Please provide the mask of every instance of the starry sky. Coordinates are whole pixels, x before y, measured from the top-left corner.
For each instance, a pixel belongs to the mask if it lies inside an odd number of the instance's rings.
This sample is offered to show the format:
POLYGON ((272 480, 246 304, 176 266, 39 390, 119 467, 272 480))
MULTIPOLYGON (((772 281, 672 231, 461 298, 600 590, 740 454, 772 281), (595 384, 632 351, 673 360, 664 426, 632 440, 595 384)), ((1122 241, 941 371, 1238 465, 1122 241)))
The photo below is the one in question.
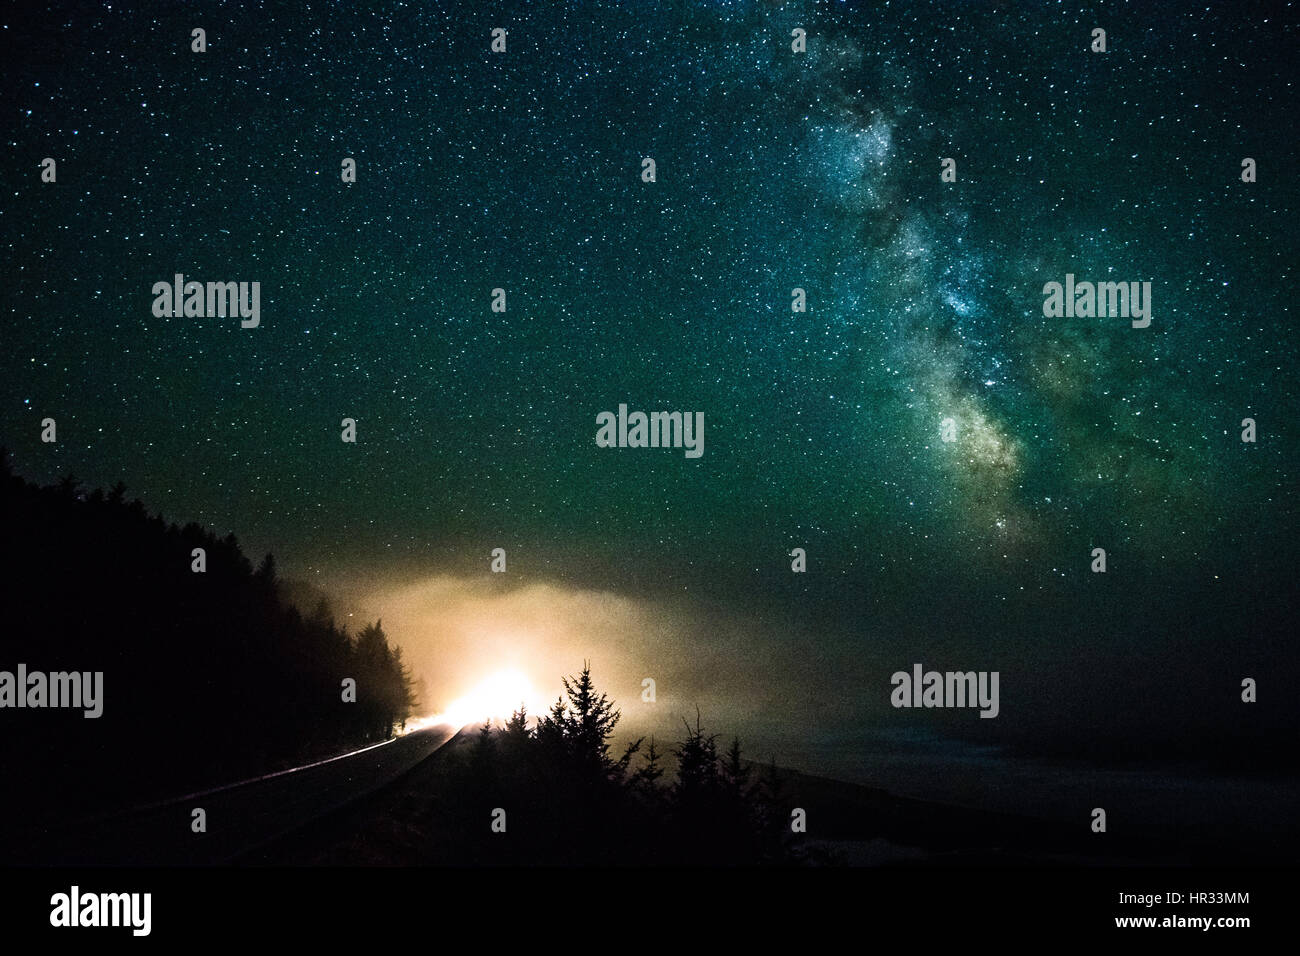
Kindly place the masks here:
MULTIPOLYGON (((712 702, 720 723, 813 767, 868 750, 964 739, 1008 753, 1096 758, 1250 754, 1291 725, 1292 713, 1264 703, 1241 729, 1238 676, 1300 671, 1286 634, 1295 548, 1295 346, 1295 4, 1153 5, 1051 3, 571 2, 336 4, 198 3, 160 13, 118 3, 4 15, 3 365, 0 432, 20 474, 44 483, 72 471, 91 487, 121 480, 154 511, 228 532, 357 611, 419 606, 410 589, 486 613, 480 599, 524 600, 538 621, 565 609, 564 668, 604 654, 620 698, 634 697, 642 673, 662 673, 670 702, 712 702), (1003 671, 1001 720, 891 711, 887 675, 912 663, 1003 671), (705 453, 595 447, 595 416, 624 402, 634 409, 704 412, 705 453), (1081 280, 1152 282, 1152 326, 1138 330, 1121 318, 1044 318, 1042 286, 1069 273, 1081 280), (260 281, 261 320, 153 317, 151 286, 180 272, 197 281, 260 281), (573 637, 593 620, 590 595, 642 638, 573 637), (488 552, 507 548, 510 581, 488 580, 488 552), (43 417, 58 420, 58 444, 38 441, 43 417), (1089 572, 1093 547, 1108 549, 1107 575, 1089 572), (808 549, 808 573, 790 572, 792 548, 808 549), (340 442, 341 418, 357 419, 357 444, 340 442), (190 52, 191 28, 207 29, 208 52, 190 52), (1089 52, 1092 28, 1107 29, 1107 53, 1089 52), (57 184, 40 182, 43 157, 57 159, 57 184), (489 51, 492 28, 507 29, 507 52, 489 51), (1239 440, 1246 416, 1258 420, 1258 443, 1239 440), (1257 159, 1258 183, 1240 181, 1245 156, 1257 159), (356 158, 357 183, 340 180, 342 158, 356 158), (956 159, 957 182, 941 182, 941 158, 956 159), (808 311, 791 312, 792 288, 806 289, 808 311), (807 52, 790 51, 793 28, 807 30, 807 52), (656 159, 657 182, 641 181, 642 158, 656 159), (959 440, 940 441, 940 421, 952 417, 959 440), (490 310, 495 287, 507 291, 507 312, 490 310)), ((430 677, 456 666, 413 618, 397 633, 430 677)))

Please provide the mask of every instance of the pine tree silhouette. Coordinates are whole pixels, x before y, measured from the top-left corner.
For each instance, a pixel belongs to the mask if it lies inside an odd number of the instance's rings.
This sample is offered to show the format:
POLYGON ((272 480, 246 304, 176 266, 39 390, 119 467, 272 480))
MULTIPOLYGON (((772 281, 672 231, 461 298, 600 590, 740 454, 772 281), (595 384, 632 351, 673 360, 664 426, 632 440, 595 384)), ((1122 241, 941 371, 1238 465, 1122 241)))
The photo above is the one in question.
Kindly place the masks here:
POLYGON ((306 620, 283 600, 273 557, 267 556, 256 573, 233 533, 221 537, 193 522, 180 527, 152 514, 118 482, 109 492, 83 491, 74 475, 43 489, 13 474, 7 455, 3 458, 0 505, 7 526, 0 538, 0 559, 8 570, 0 590, 7 616, 6 647, 12 661, 75 661, 80 670, 105 671, 111 719, 97 723, 95 735, 14 732, 5 738, 5 773, 30 781, 22 788, 0 788, 0 821, 53 818, 147 802, 226 783, 352 749, 373 738, 386 738, 410 713, 409 673, 376 621, 355 645, 327 614, 306 620), (341 681, 357 679, 358 703, 341 700, 341 681), (202 574, 191 567, 196 547, 207 555, 202 574), (106 542, 112 542, 112 559, 87 561, 87 555, 106 556, 106 542))

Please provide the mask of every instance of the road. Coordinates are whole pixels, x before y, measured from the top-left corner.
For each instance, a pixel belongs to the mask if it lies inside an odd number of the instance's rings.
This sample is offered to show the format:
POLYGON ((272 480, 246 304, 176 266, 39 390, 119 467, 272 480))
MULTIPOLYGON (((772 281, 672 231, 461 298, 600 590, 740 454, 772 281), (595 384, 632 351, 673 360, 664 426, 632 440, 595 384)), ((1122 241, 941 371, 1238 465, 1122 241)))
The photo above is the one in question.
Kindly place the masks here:
POLYGON ((380 789, 420 763, 454 736, 457 729, 446 725, 424 728, 389 741, 312 764, 95 819, 30 833, 25 862, 38 864, 207 865, 224 863, 380 789), (192 827, 194 809, 206 811, 206 832, 194 833, 192 827))

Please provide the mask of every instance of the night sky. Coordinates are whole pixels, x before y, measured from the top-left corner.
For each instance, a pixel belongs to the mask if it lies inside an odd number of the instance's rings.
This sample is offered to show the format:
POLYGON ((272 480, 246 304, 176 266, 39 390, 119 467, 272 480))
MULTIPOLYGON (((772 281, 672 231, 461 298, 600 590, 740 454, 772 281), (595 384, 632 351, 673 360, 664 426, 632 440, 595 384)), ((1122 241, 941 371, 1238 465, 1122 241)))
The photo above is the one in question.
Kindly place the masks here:
POLYGON ((636 723, 670 729, 698 702, 719 728, 795 764, 872 778, 867 752, 1157 766, 1164 760, 1230 774, 1260 773, 1276 740, 1293 739, 1293 705, 1280 702, 1300 668, 1287 634, 1296 554, 1295 53, 1295 5, 931 3, 555 2, 526 4, 194 4, 158 16, 116 3, 6 19, 0 434, 20 475, 46 483, 72 471, 90 487, 122 481, 154 511, 235 533, 253 556, 273 550, 283 574, 335 594, 339 607, 384 614, 434 689, 479 638, 436 641, 387 597, 427 590, 431 618, 456 603, 568 626, 535 661, 540 682, 592 662, 636 723), (889 673, 912 666, 1002 671, 1002 716, 891 710, 889 673), (244 330, 237 318, 154 318, 151 287, 181 271, 188 280, 261 282, 261 326, 244 330), (705 453, 595 446, 597 413, 629 409, 704 412, 705 453), (1044 318, 1043 285, 1080 281, 1152 282, 1151 327, 1116 318, 1044 318), (644 675, 660 681, 660 711, 633 714, 644 675), (1255 711, 1238 700, 1243 676, 1266 678, 1255 711), (488 573, 493 547, 508 549, 507 574, 488 573), (623 624, 604 632, 585 595, 623 624), (57 419, 58 443, 40 443, 43 417, 57 419), (794 547, 807 548, 808 573, 790 572, 794 547), (1093 27, 1107 30, 1107 53, 1089 52, 1093 27), (1107 549, 1107 573, 1090 572, 1092 548, 1107 549), (342 418, 356 418, 358 443, 340 441, 342 418), (57 183, 40 182, 43 157, 57 159, 57 183), (207 30, 208 52, 190 52, 192 28, 207 30), (507 29, 507 52, 490 52, 492 28, 507 29), (1257 160, 1258 182, 1241 182, 1242 158, 1257 160), (1244 417, 1257 419, 1258 442, 1241 442, 1244 417), (793 28, 807 30, 807 53, 791 52, 793 28), (941 158, 955 158, 957 181, 941 182, 941 158), (491 311, 491 289, 506 289, 507 312, 491 311), (807 312, 791 312, 793 288, 807 290, 807 312), (357 182, 341 181, 343 158, 356 158, 357 182), (642 158, 656 160, 657 182, 642 182, 642 158))

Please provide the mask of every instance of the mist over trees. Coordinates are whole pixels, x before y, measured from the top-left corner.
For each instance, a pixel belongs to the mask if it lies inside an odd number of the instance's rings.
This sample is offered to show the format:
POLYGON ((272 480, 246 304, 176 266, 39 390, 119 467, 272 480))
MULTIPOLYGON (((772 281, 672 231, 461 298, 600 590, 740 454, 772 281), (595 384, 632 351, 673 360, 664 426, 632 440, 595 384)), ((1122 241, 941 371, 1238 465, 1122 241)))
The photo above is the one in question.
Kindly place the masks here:
POLYGON ((11 473, 7 455, 0 451, 0 517, 4 525, 4 623, 0 638, 0 670, 14 672, 20 662, 30 671, 103 671, 103 715, 86 720, 80 710, 5 709, 3 809, 32 815, 101 811, 231 782, 387 738, 410 716, 415 693, 399 649, 389 644, 378 620, 353 635, 337 624, 325 602, 305 616, 286 602, 271 554, 254 567, 232 534, 222 538, 194 523, 179 527, 128 498, 124 486, 85 492, 73 475, 50 487, 38 487, 11 473), (356 681, 355 703, 344 701, 344 679, 356 681), (196 571, 195 549, 202 549, 204 570, 196 571))
POLYGON ((565 692, 529 729, 529 716, 521 706, 499 731, 487 724, 479 728, 460 767, 462 798, 455 826, 479 835, 472 848, 477 863, 611 864, 750 864, 794 861, 789 839, 789 809, 781 805, 781 789, 774 767, 759 772, 743 757, 739 740, 733 738, 724 755, 717 752, 717 735, 706 732, 697 713, 671 752, 677 760, 677 777, 669 784, 662 745, 653 738, 634 740, 616 755, 609 745, 621 715, 606 695, 597 690, 588 664, 578 675, 564 679, 565 692), (504 810, 508 841, 488 828, 489 811, 504 810))

